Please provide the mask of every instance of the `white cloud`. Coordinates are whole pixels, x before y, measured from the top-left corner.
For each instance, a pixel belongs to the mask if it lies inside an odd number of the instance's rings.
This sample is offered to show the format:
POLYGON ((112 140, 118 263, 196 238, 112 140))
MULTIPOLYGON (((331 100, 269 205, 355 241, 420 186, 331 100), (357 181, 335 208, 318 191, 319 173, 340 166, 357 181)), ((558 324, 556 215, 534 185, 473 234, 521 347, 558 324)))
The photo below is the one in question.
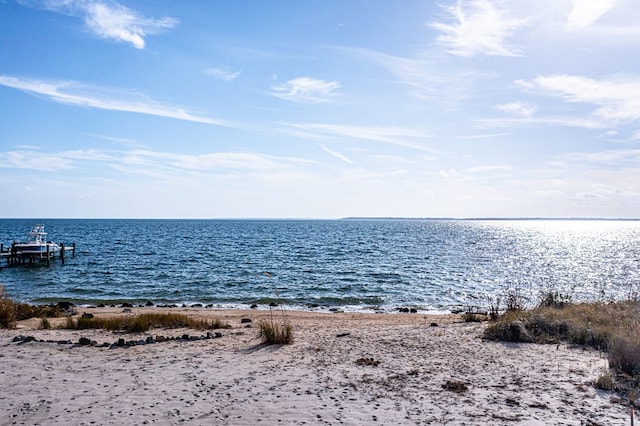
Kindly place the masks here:
POLYGON ((596 22, 601 17, 616 6, 618 0, 573 0, 573 7, 568 17, 566 24, 566 30, 572 30, 581 29, 589 26, 596 22))
POLYGON ((288 81, 279 85, 275 85, 271 87, 273 96, 293 102, 304 103, 319 103, 326 102, 337 95, 336 91, 342 86, 336 81, 328 81, 305 77, 288 80, 288 81))
POLYGON ((321 149, 329 154, 334 157, 349 164, 353 164, 353 161, 344 155, 336 151, 330 149, 325 145, 320 143, 318 145, 321 149))
POLYGON ((111 159, 109 155, 93 150, 78 150, 64 151, 57 153, 44 153, 32 150, 15 151, 0 152, 0 168, 23 169, 42 171, 57 171, 74 169, 76 160, 91 161, 103 161, 111 159))
POLYGON ((139 13, 114 1, 90 0, 47 0, 43 5, 46 9, 65 14, 82 17, 87 27, 100 37, 129 43, 138 49, 145 49, 145 36, 175 27, 179 22, 176 18, 165 17, 158 19, 144 17, 139 13))
POLYGON ((446 65, 441 65, 441 59, 431 51, 414 57, 404 57, 391 55, 373 50, 358 48, 341 48, 341 50, 357 55, 381 65, 402 82, 411 88, 411 95, 421 100, 435 100, 445 108, 449 108, 463 100, 473 96, 474 92, 473 84, 480 77, 485 77, 487 73, 450 67, 446 65))
POLYGON ((312 123, 285 123, 285 125, 297 132, 297 134, 310 138, 326 140, 328 138, 337 139, 341 139, 345 138, 367 140, 407 147, 418 150, 433 152, 433 149, 418 142, 432 136, 421 129, 412 128, 394 127, 377 127, 355 126, 312 123))
POLYGON ((506 40, 513 36, 514 31, 527 24, 527 20, 510 17, 508 10, 500 8, 500 2, 494 2, 487 0, 473 0, 465 2, 458 0, 455 6, 442 6, 449 15, 449 19, 453 23, 433 22, 428 25, 444 33, 438 37, 438 41, 445 45, 451 54, 462 56, 473 56, 480 54, 503 56, 516 56, 520 54, 517 49, 507 44, 506 40))
POLYGON ((503 112, 519 116, 530 117, 534 115, 536 111, 536 107, 522 102, 514 102, 512 103, 502 104, 496 105, 495 108, 503 112))
POLYGON ((640 77, 615 78, 607 80, 596 80, 581 76, 565 75, 539 76, 531 81, 517 81, 516 83, 527 90, 544 92, 559 96, 569 102, 593 104, 597 107, 593 112, 593 116, 601 121, 606 126, 612 126, 622 123, 631 123, 640 120, 640 77))
POLYGON ((0 75, 0 85, 24 91, 31 94, 44 96, 55 102, 70 105, 96 108, 100 109, 130 112, 215 125, 229 125, 221 120, 195 115, 180 107, 160 103, 142 96, 133 97, 129 94, 122 93, 98 87, 88 86, 75 82, 50 82, 26 79, 0 75))
POLYGON ((205 70, 205 75, 218 79, 226 81, 232 81, 236 79, 240 75, 240 71, 233 71, 225 67, 213 67, 205 70))

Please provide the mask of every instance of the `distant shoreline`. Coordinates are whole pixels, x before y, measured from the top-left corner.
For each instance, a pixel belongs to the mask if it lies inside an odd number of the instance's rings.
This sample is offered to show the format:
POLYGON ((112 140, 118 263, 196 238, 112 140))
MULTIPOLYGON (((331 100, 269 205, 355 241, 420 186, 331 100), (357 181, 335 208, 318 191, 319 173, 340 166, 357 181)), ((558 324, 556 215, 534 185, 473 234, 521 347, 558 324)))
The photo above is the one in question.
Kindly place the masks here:
POLYGON ((131 221, 275 221, 331 221, 378 220, 382 221, 387 220, 410 221, 640 221, 640 218, 624 218, 588 217, 462 217, 418 217, 386 216, 383 217, 353 216, 338 218, 263 218, 259 217, 217 218, 133 218, 119 217, 109 218, 55 217, 47 218, 35 217, 31 218, 25 217, 6 217, 0 218, 0 220, 26 220, 39 222, 53 220, 63 220, 104 221, 120 221, 124 220, 131 221))

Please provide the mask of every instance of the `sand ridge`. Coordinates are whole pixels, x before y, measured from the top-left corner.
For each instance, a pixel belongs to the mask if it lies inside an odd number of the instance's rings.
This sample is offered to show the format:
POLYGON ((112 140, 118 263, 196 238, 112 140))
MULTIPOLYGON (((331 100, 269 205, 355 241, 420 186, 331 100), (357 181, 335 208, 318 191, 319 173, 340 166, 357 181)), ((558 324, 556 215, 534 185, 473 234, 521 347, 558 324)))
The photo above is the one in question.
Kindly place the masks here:
MULTIPOLYGON (((540 345, 482 341, 483 324, 461 322, 460 316, 450 315, 284 312, 294 329, 294 344, 282 346, 264 346, 258 338, 257 321, 270 318, 270 311, 175 308, 169 311, 202 317, 213 316, 225 319, 233 328, 221 330, 222 338, 194 341, 176 341, 114 349, 98 347, 35 342, 21 343, 12 341, 16 335, 33 335, 36 339, 77 341, 83 336, 100 343, 117 341, 121 335, 97 330, 38 330, 36 320, 21 323, 16 330, 0 330, 0 425, 23 424, 219 424, 237 425, 308 424, 387 425, 408 424, 629 425, 629 409, 616 401, 613 394, 595 390, 591 384, 608 364, 598 352, 560 345, 540 345), (243 323, 242 318, 250 318, 253 322, 243 323)), ((179 336, 186 333, 203 334, 192 330, 155 330, 126 339, 143 339, 150 335, 179 336)), ((122 314, 122 308, 102 308, 87 310, 97 316, 122 314)), ((156 313, 160 308, 133 308, 129 316, 151 309, 156 313)), ((275 320, 280 320, 281 311, 274 310, 275 320)))

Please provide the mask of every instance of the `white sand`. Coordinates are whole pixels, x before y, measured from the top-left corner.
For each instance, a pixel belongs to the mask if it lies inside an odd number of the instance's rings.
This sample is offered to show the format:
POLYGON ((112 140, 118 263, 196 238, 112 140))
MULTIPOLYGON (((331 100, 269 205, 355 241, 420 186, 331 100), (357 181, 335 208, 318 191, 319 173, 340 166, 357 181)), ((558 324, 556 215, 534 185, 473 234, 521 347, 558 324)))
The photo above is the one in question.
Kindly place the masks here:
MULTIPOLYGON (((257 320, 269 315, 264 311, 216 311, 208 309, 171 309, 175 312, 224 317, 234 328, 221 331, 223 338, 190 342, 175 341, 116 349, 39 342, 13 343, 11 338, 21 334, 43 339, 69 339, 75 342, 81 337, 111 343, 124 336, 101 331, 36 330, 37 321, 23 322, 16 330, 0 330, 0 424, 73 424, 204 424, 253 425, 300 424, 395 425, 400 424, 531 425, 629 425, 629 409, 615 400, 615 395, 595 390, 591 384, 608 364, 597 352, 559 345, 507 344, 480 340, 484 325, 460 323, 456 316, 437 317, 414 314, 330 314, 287 312, 295 331, 295 344, 284 346, 262 346, 257 336, 257 320), (460 394, 442 387, 448 380, 467 383, 468 391, 460 394), (380 361, 378 366, 357 364, 362 357, 380 361), (248 329, 240 318, 254 318, 248 329)), ((158 330, 135 337, 142 339, 149 335, 177 336, 203 333, 190 330, 158 330)), ((93 314, 108 315, 123 309, 91 309, 93 314)))

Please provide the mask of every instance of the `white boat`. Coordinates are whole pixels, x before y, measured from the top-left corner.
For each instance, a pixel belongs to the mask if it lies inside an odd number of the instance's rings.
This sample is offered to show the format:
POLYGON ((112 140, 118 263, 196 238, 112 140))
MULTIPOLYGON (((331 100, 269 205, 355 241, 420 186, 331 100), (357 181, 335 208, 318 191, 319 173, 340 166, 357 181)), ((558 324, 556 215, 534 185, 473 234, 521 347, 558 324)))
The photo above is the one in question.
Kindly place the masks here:
POLYGON ((48 254, 51 257, 55 256, 60 253, 61 248, 58 244, 50 241, 46 242, 46 237, 47 233, 45 232, 43 224, 38 224, 32 228, 28 235, 28 241, 24 242, 15 242, 13 246, 15 249, 17 254, 26 257, 47 257, 48 254))

